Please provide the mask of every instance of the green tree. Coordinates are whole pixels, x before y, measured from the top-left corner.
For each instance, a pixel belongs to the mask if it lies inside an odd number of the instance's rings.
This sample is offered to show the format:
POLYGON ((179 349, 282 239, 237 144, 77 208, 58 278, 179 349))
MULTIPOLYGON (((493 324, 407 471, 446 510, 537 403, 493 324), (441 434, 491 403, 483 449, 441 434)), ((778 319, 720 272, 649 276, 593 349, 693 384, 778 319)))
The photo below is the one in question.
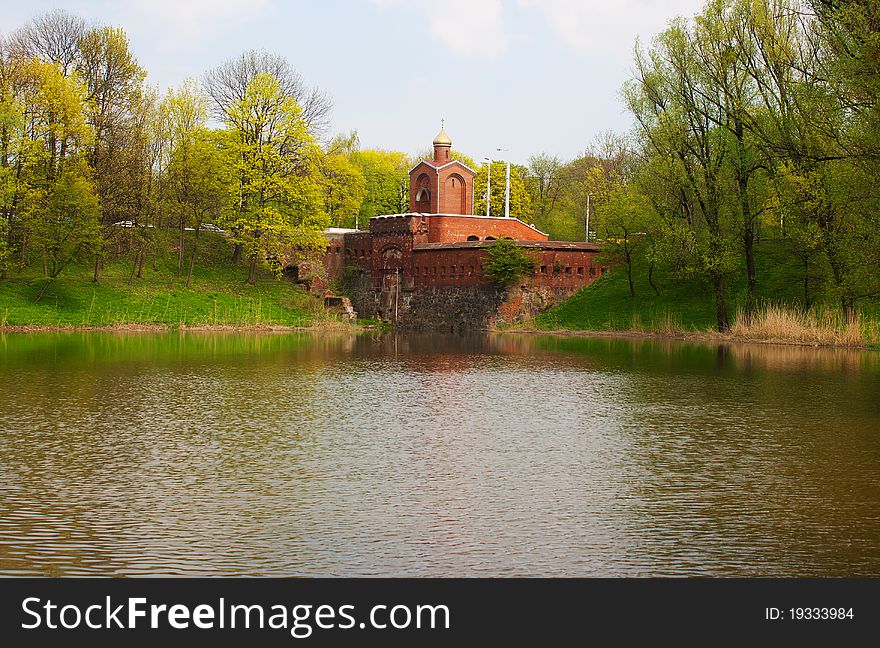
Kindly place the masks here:
POLYGON ((168 157, 165 166, 165 191, 167 209, 177 222, 179 231, 178 258, 178 276, 182 275, 185 252, 185 231, 188 226, 196 231, 191 253, 186 285, 190 285, 200 232, 203 224, 221 219, 233 200, 234 177, 231 173, 231 161, 224 137, 207 129, 207 100, 193 80, 188 80, 179 89, 169 91, 160 108, 160 113, 165 121, 164 132, 167 137, 166 152, 168 157))
POLYGON ((23 135, 18 153, 22 181, 20 218, 26 238, 42 252, 45 272, 49 280, 44 284, 37 297, 39 302, 48 287, 70 263, 95 250, 100 245, 99 206, 87 164, 87 155, 93 141, 93 130, 87 123, 82 109, 85 88, 73 75, 66 77, 59 66, 34 59, 28 64, 28 82, 23 98, 25 109, 23 135))
POLYGON ((326 245, 323 233, 328 220, 322 208, 319 172, 316 166, 319 152, 310 135, 300 107, 293 98, 284 94, 276 78, 267 73, 259 73, 248 85, 243 97, 230 105, 226 124, 231 132, 231 152, 236 161, 233 174, 239 179, 238 198, 239 209, 233 211, 225 221, 235 243, 240 244, 249 261, 247 283, 254 284, 257 263, 267 263, 278 274, 284 269, 277 262, 295 249, 303 253, 317 250, 326 245))
POLYGON ((534 210, 534 217, 540 227, 547 221, 558 205, 562 189, 563 170, 564 166, 557 156, 543 153, 539 155, 531 156, 528 161, 528 173, 526 180, 534 210))
MULTIPOLYGON (((517 165, 510 165, 510 216, 526 221, 532 219, 532 205, 531 200, 525 179, 527 172, 527 168, 517 165)), ((491 179, 490 216, 504 216, 505 208, 506 173, 506 163, 494 160, 491 164, 491 179)), ((486 214, 486 193, 489 164, 484 164, 478 169, 474 180, 475 194, 475 203, 474 210, 476 214, 486 214)))
POLYGON ((354 151, 349 159, 360 170, 365 182, 364 196, 359 215, 361 223, 368 223, 370 218, 378 215, 404 213, 409 210, 409 197, 408 193, 409 179, 408 175, 412 162, 404 152, 367 149, 354 151))
POLYGON ((349 155, 339 152, 329 152, 320 157, 319 162, 323 183, 324 209, 331 223, 338 227, 353 227, 356 221, 355 217, 360 211, 365 195, 365 189, 366 181, 360 169, 351 162, 349 155))
POLYGON ((99 202, 92 185, 87 179, 87 171, 84 163, 80 169, 71 164, 52 183, 45 194, 30 193, 29 198, 35 202, 29 207, 40 212, 38 216, 32 219, 32 235, 37 246, 42 250, 49 280, 44 283, 36 299, 40 301, 48 287, 70 263, 92 253, 100 243, 99 202))
POLYGON ((506 284, 532 272, 535 268, 532 259, 513 241, 506 239, 498 239, 486 248, 487 260, 485 267, 486 275, 494 282, 498 284, 506 284))
POLYGON ((28 65, 15 51, 7 39, 0 37, 0 210, 2 214, 0 231, 0 277, 6 278, 10 260, 17 241, 23 242, 19 214, 22 184, 21 179, 21 156, 17 154, 22 150, 25 124, 24 117, 25 107, 22 101, 23 86, 27 80, 26 69, 28 65))
MULTIPOLYGON (((643 195, 632 185, 620 183, 609 191, 601 208, 597 213, 596 228, 601 234, 603 241, 603 255, 612 262, 621 263, 627 274, 630 296, 635 297, 634 273, 633 263, 636 253, 650 244, 651 235, 651 206, 643 195)), ((658 291, 653 282, 653 267, 650 267, 648 281, 657 293, 658 291)))
POLYGON ((717 125, 723 118, 720 102, 715 96, 720 90, 709 82, 700 64, 693 38, 685 21, 677 20, 655 40, 654 46, 647 52, 637 48, 635 61, 636 79, 625 86, 624 94, 628 107, 636 118, 642 143, 649 155, 669 170, 662 178, 666 181, 660 189, 679 199, 673 214, 678 218, 677 226, 669 230, 684 234, 690 249, 696 256, 695 265, 708 279, 714 293, 717 329, 725 332, 729 327, 729 320, 726 278, 731 268, 731 216, 725 201, 729 187, 726 165, 729 153, 727 133, 717 125))
MULTIPOLYGON (((132 221, 131 205, 127 191, 129 187, 126 176, 142 173, 142 169, 132 169, 130 165, 143 165, 144 159, 131 153, 140 146, 136 112, 140 103, 146 71, 140 66, 130 49, 128 37, 120 27, 97 27, 86 30, 79 39, 74 69, 77 77, 85 83, 84 113, 95 135, 88 158, 101 206, 101 219, 104 226, 123 221, 132 221)), ((101 260, 100 253, 95 259, 94 281, 99 281, 101 260)), ((105 228, 104 234, 111 237, 119 228, 105 228)))

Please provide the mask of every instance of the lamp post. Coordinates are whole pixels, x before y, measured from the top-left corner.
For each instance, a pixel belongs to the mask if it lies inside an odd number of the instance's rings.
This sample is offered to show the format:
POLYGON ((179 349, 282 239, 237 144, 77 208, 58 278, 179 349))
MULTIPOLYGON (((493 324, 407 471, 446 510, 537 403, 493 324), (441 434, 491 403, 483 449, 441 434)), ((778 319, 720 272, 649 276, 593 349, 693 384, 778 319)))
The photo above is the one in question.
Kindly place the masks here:
POLYGON ((586 202, 586 215, 585 232, 586 236, 585 240, 589 243, 589 238, 590 232, 589 228, 590 212, 590 202, 592 194, 588 192, 586 202))
MULTIPOLYGON (((506 175, 505 198, 505 212, 504 214, 505 218, 509 218, 510 214, 510 163, 509 158, 506 163, 506 175)), ((509 152, 509 149, 503 148, 497 148, 496 150, 499 152, 509 152)))
POLYGON ((487 172, 487 178, 486 201, 486 216, 489 217, 490 215, 490 207, 491 185, 491 166, 492 160, 488 157, 484 157, 483 161, 488 163, 487 172))

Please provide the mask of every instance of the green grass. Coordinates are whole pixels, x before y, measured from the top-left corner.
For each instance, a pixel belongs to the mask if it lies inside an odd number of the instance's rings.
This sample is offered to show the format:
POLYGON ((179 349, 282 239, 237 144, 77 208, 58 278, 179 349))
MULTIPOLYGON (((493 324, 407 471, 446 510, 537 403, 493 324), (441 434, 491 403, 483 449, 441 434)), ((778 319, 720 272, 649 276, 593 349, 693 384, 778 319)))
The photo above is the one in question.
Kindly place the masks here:
MULTIPOLYGON (((203 232, 200 236, 199 249, 190 289, 185 288, 185 277, 177 278, 176 232, 154 230, 155 246, 144 267, 144 277, 128 283, 134 254, 121 254, 119 259, 104 265, 99 284, 92 281, 93 267, 91 263, 69 266, 49 288, 39 303, 34 302, 46 279, 43 275, 41 259, 33 258, 21 274, 13 267, 5 281, 0 282, 0 326, 107 326, 128 324, 246 326, 274 325, 309 326, 328 319, 318 300, 287 280, 278 280, 266 269, 260 269, 255 286, 246 285, 247 267, 230 263, 231 251, 227 241, 217 234, 203 232)), ((188 231, 187 252, 191 247, 193 234, 188 231)))
MULTIPOLYGON (((656 269, 653 280, 660 292, 658 296, 647 281, 647 263, 638 254, 634 264, 635 298, 630 295, 625 269, 620 265, 588 287, 536 318, 535 327, 541 329, 597 330, 702 331, 715 328, 714 294, 708 282, 698 277, 683 277, 656 269)), ((756 247, 756 263, 759 305, 803 306, 803 277, 801 269, 782 241, 766 241, 756 247)), ((731 321, 746 302, 747 284, 744 267, 732 273, 727 282, 729 314, 731 321)), ((811 279, 813 307, 836 308, 836 303, 825 294, 827 286, 823 285, 823 268, 817 267, 811 279)), ((862 301, 857 306, 868 321, 880 320, 880 304, 875 301, 862 301)))

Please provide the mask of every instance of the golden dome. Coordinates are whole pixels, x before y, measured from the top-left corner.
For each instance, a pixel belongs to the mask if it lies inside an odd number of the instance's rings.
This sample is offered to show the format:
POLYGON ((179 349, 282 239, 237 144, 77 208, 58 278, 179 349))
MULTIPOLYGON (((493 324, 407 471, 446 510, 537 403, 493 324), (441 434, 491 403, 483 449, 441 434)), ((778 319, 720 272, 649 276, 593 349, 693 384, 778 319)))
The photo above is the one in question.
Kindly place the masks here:
POLYGON ((433 140, 433 146, 451 146, 452 142, 451 140, 443 128, 441 130, 433 140))

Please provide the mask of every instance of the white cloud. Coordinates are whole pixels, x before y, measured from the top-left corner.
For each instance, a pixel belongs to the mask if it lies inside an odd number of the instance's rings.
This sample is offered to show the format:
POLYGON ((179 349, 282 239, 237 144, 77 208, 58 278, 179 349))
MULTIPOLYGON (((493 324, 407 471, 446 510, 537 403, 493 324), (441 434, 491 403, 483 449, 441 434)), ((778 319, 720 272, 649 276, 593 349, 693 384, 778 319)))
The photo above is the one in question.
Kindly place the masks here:
POLYGON ((256 20, 265 16, 272 8, 273 0, 138 0, 122 4, 112 3, 111 6, 119 11, 116 15, 124 24, 142 26, 146 23, 154 30, 158 41, 165 48, 174 48, 183 42, 197 42, 221 31, 222 27, 256 20))
POLYGON ((477 58, 489 60, 497 59, 506 52, 509 46, 510 38, 504 26, 502 0, 372 0, 373 4, 387 8, 416 8, 426 16, 432 37, 447 46, 454 54, 468 59, 477 58))
POLYGON ((636 36, 647 38, 662 30, 671 18, 680 15, 690 16, 700 9, 705 0, 665 0, 661 2, 650 0, 519 0, 519 6, 539 13, 552 29, 571 47, 592 52, 629 57, 636 36))

